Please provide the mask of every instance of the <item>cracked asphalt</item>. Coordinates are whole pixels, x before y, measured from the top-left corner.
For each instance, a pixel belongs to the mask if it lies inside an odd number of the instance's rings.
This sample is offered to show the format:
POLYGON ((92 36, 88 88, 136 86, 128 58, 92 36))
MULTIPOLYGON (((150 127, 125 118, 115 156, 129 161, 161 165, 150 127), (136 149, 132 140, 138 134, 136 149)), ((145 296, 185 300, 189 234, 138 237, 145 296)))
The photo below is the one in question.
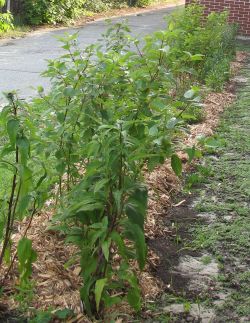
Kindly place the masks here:
MULTIPOLYGON (((61 44, 55 38, 63 36, 65 32, 72 34, 78 31, 79 37, 79 43, 82 48, 97 41, 105 31, 107 27, 105 20, 100 20, 86 24, 81 27, 48 31, 35 32, 24 38, 5 41, 0 41, 0 103, 4 101, 2 92, 6 92, 18 89, 19 97, 27 99, 35 95, 37 86, 41 85, 47 90, 50 85, 49 79, 41 77, 41 73, 46 69, 47 64, 46 59, 54 59, 61 55, 63 51, 60 47, 61 44)), ((112 19, 113 23, 127 19, 133 35, 140 38, 157 30, 165 28, 166 24, 164 17, 176 10, 176 6, 166 8, 112 19)))

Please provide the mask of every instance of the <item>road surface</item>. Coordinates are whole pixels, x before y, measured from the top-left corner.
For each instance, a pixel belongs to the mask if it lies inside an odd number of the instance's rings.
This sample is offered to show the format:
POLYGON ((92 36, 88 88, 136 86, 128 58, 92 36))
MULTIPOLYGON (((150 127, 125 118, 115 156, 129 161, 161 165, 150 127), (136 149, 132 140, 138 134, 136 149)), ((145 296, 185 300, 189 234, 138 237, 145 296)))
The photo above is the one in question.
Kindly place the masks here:
MULTIPOLYGON (((105 20, 99 20, 85 25, 78 28, 74 28, 36 32, 20 39, 5 41, 0 41, 0 103, 4 101, 2 92, 7 92, 13 90, 18 90, 20 98, 28 98, 35 95, 37 86, 42 85, 45 89, 49 89, 49 79, 44 78, 40 75, 46 68, 47 64, 46 59, 54 59, 60 56, 64 52, 60 47, 61 44, 56 40, 55 36, 63 36, 64 32, 72 33, 79 32, 79 43, 84 47, 97 41, 103 33, 107 27, 105 20)), ((157 30, 165 28, 166 24, 163 17, 176 10, 176 6, 155 10, 149 12, 111 19, 116 22, 127 19, 133 35, 141 38, 145 35, 153 32, 157 30)))

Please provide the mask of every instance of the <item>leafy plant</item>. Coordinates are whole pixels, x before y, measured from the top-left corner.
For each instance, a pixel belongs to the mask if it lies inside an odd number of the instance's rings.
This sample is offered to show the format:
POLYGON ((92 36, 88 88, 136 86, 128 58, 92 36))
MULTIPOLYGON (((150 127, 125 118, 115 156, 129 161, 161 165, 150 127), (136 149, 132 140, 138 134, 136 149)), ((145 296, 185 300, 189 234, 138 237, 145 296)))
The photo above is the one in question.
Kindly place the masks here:
POLYGON ((37 0, 39 1, 31 0, 25 0, 23 5, 24 15, 24 19, 27 23, 36 25, 46 23, 50 23, 55 24, 69 21, 77 17, 80 13, 85 0, 65 0, 61 1, 57 0, 37 0))
MULTIPOLYGON (((11 13, 9 12, 5 13, 0 13, 0 33, 2 32, 6 32, 10 30, 10 29, 14 29, 13 21, 14 19, 11 13)), ((1 5, 0 7, 1 9, 1 5)))
POLYGON ((20 286, 25 287, 27 284, 30 276, 32 272, 32 263, 37 259, 37 255, 35 251, 32 248, 32 241, 24 237, 19 241, 17 249, 18 258, 19 262, 19 266, 20 282, 20 286))
POLYGON ((5 190, 1 195, 1 199, 0 238, 2 242, 0 257, 0 265, 4 260, 12 266, 14 259, 11 259, 11 238, 16 218, 21 219, 27 215, 31 216, 26 232, 31 224, 32 218, 37 211, 43 204, 45 196, 39 188, 46 177, 44 173, 44 168, 42 164, 40 166, 35 157, 31 155, 31 143, 33 140, 32 135, 34 130, 29 118, 27 111, 22 103, 16 99, 14 93, 8 93, 9 105, 5 106, 1 112, 0 117, 0 131, 1 135, 0 154, 0 168, 5 170, 7 179, 9 179, 5 186, 5 190), (36 160, 36 168, 34 168, 33 160, 36 160))
POLYGON ((235 40, 237 28, 233 25, 228 25, 228 12, 219 13, 213 12, 205 20, 203 13, 204 8, 195 4, 187 7, 183 12, 172 15, 168 18, 169 29, 171 32, 168 36, 168 40, 171 50, 170 56, 175 73, 178 79, 178 86, 193 81, 194 77, 201 82, 206 84, 214 89, 221 90, 225 81, 227 81, 230 74, 230 67, 229 63, 235 55, 235 40))
MULTIPOLYGON (((63 56, 62 60, 50 62, 46 75, 54 78, 54 87, 50 97, 44 97, 35 103, 43 106, 44 113, 49 114, 44 107, 53 105, 58 111, 57 118, 52 118, 47 124, 46 140, 52 141, 47 156, 56 152, 55 157, 58 161, 59 193, 62 210, 54 220, 61 223, 58 228, 67 234, 67 242, 74 243, 79 247, 84 285, 80 293, 88 315, 102 316, 104 308, 111 306, 125 299, 138 311, 140 307, 140 293, 136 276, 129 263, 137 262, 140 269, 144 267, 146 260, 146 247, 144 235, 144 224, 147 206, 147 190, 143 182, 142 171, 146 164, 151 169, 173 153, 171 147, 171 133, 175 133, 174 129, 177 122, 173 123, 172 115, 168 109, 163 109, 168 102, 161 99, 155 90, 162 79, 167 87, 171 82, 163 71, 158 71, 159 65, 165 54, 160 51, 151 65, 145 64, 147 57, 130 51, 130 43, 127 33, 128 27, 119 24, 106 32, 104 48, 109 49, 104 54, 101 46, 87 48, 83 54, 75 47, 75 36, 69 36, 61 41, 69 54, 63 56), (64 172, 68 194, 63 193, 64 172), (114 263, 117 256, 119 260, 117 270, 114 263), (117 290, 121 291, 120 297, 114 295, 117 290), (167 126, 169 127, 167 139, 165 135, 167 126), (59 68, 62 77, 57 78, 59 68), (96 56, 97 60, 91 60, 91 56, 96 56), (137 70, 132 70, 132 66, 138 66, 137 70), (84 169, 83 175, 80 168, 84 169)), ((174 168, 179 170, 181 160, 174 154, 173 163, 174 168)), ((150 50, 150 46, 146 43, 144 51, 150 50)))
MULTIPOLYGON (((179 18, 171 18, 167 29, 146 37, 143 43, 132 37, 127 24, 119 23, 110 27, 100 43, 80 50, 77 43, 77 35, 67 35, 60 39, 65 54, 58 59, 49 61, 47 71, 43 74, 52 80, 52 90, 48 95, 39 87, 39 96, 30 104, 21 104, 12 93, 9 97, 9 104, 1 113, 0 124, 1 128, 0 165, 8 169, 11 179, 3 196, 2 216, 0 220, 0 238, 3 242, 0 263, 5 259, 13 264, 11 237, 15 220, 30 214, 30 222, 27 231, 34 215, 47 198, 54 198, 57 211, 51 225, 65 235, 66 242, 76 245, 82 271, 83 285, 81 289, 81 297, 85 310, 91 318, 104 319, 105 309, 125 300, 138 312, 142 306, 137 272, 144 269, 147 257, 147 248, 144 235, 144 226, 147 210, 147 189, 144 179, 145 170, 151 171, 168 157, 177 176, 182 176, 182 163, 176 152, 182 148, 181 134, 187 124, 196 121, 200 114, 200 93, 199 82, 204 82, 203 77, 212 73, 211 61, 213 57, 207 47, 224 54, 217 56, 220 63, 234 55, 223 53, 234 36, 223 37, 227 24, 225 17, 221 15, 215 30, 211 31, 211 19, 205 20, 202 15, 202 8, 190 6, 179 18)), ((35 258, 30 242, 24 236, 20 243, 18 254, 20 261, 19 268, 26 283, 30 273, 31 265, 35 258)), ((195 147, 185 149, 191 161, 196 155, 195 147)), ((35 9, 43 11, 38 5, 35 9)), ((222 64, 226 71, 227 66, 222 64)))

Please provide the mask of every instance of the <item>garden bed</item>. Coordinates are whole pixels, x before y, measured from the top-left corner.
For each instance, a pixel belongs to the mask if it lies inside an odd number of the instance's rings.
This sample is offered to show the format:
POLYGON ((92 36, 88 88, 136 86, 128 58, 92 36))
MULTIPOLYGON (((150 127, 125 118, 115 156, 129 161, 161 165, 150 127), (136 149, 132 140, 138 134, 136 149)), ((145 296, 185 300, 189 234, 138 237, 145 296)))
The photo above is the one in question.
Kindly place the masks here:
MULTIPOLYGON (((213 146, 213 139, 209 139, 223 109, 233 101, 232 86, 220 94, 211 93, 211 88, 223 89, 231 72, 230 63, 235 53, 235 28, 227 23, 226 13, 210 15, 205 22, 202 7, 190 6, 183 12, 171 17, 167 29, 146 37, 142 48, 138 41, 130 38, 127 25, 120 23, 110 27, 98 46, 90 46, 82 52, 77 46, 77 35, 69 35, 61 41, 67 54, 56 60, 49 61, 48 69, 44 74, 52 79, 52 91, 47 95, 39 88, 39 97, 26 104, 17 100, 14 93, 8 94, 9 104, 1 113, 2 155, 1 163, 11 174, 2 189, 7 194, 3 206, 6 215, 2 226, 3 244, 0 261, 6 265, 1 267, 3 292, 6 301, 14 310, 16 306, 29 317, 43 315, 53 319, 72 317, 70 310, 79 315, 75 320, 86 320, 82 312, 93 318, 111 320, 112 315, 128 321, 128 314, 138 313, 144 307, 143 318, 150 317, 151 312, 145 309, 144 304, 154 301, 161 293, 168 278, 154 275, 160 267, 161 257, 156 250, 163 252, 163 242, 167 236, 167 245, 173 239, 178 243, 181 238, 176 225, 164 218, 167 207, 183 207, 185 200, 173 202, 172 197, 181 190, 180 175, 194 168, 194 161, 201 156, 200 147, 213 146), (151 248, 147 254, 146 241, 151 248), (58 313, 57 308, 68 308, 58 313), (193 45, 199 46, 193 54, 193 45), (28 214, 29 218, 18 220, 28 214), (40 314, 41 309, 48 310, 40 314)), ((238 53, 233 70, 241 66, 245 53, 238 53)))

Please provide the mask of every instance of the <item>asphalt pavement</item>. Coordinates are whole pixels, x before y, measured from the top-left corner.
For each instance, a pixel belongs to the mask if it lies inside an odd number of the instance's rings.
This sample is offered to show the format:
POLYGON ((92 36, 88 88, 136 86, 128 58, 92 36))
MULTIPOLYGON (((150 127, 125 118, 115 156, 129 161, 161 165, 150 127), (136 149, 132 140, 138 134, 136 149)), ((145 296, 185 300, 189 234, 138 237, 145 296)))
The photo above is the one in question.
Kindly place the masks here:
MULTIPOLYGON (((78 31, 79 37, 79 43, 82 48, 96 42, 106 30, 107 26, 105 20, 98 20, 77 28, 62 29, 38 32, 31 33, 27 37, 18 39, 11 39, 7 41, 0 41, 0 103, 4 101, 2 92, 7 92, 18 89, 19 97, 27 99, 36 95, 36 88, 40 85, 48 90, 50 86, 50 80, 40 76, 42 71, 46 70, 47 63, 46 59, 54 59, 63 54, 63 50, 61 49, 61 45, 56 38, 63 36, 65 32, 72 34, 78 31)), ((140 38, 157 30, 163 29, 167 26, 164 17, 176 10, 177 6, 167 8, 111 19, 114 23, 126 19, 131 29, 133 35, 140 38)))

